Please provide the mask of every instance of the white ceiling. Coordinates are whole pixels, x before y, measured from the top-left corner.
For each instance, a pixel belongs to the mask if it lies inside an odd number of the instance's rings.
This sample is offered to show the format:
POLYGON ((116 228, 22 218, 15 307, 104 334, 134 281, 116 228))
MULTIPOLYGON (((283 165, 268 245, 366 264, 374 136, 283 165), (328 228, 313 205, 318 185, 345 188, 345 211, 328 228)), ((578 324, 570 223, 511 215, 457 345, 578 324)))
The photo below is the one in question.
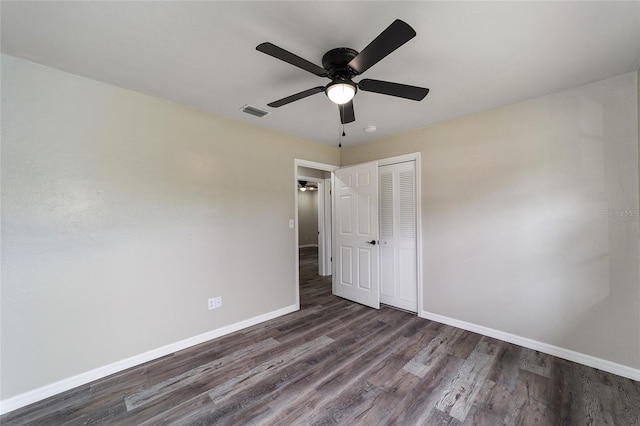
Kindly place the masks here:
POLYGON ((254 50, 259 43, 269 41, 321 66, 321 55, 334 47, 350 47, 360 51, 396 18, 404 20, 416 30, 417 36, 361 76, 427 87, 432 90, 422 103, 361 91, 354 100, 356 123, 347 124, 343 146, 366 142, 457 117, 640 69, 640 2, 341 2, 54 2, 1 2, 2 52, 73 73, 238 120, 336 146, 339 132, 339 110, 321 93, 274 110, 267 103, 329 81, 254 50), (261 119, 241 112, 240 108, 247 104, 270 112, 261 119), (367 125, 377 125, 377 133, 362 132, 367 125))

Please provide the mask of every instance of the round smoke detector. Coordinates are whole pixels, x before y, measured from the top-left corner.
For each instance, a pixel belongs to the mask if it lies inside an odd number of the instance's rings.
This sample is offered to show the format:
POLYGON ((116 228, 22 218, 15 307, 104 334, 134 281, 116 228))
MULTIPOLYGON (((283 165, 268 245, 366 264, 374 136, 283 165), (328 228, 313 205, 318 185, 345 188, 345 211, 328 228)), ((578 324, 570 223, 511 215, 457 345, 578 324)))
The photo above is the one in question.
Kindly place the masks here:
POLYGON ((375 125, 369 125, 362 130, 367 133, 372 133, 376 131, 377 129, 375 125))

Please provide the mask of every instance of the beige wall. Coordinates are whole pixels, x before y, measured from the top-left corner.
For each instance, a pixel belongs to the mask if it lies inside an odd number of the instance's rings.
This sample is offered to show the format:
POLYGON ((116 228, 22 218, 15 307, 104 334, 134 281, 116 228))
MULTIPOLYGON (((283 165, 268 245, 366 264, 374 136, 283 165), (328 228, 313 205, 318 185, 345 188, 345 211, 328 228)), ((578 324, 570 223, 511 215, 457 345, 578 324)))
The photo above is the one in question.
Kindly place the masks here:
POLYGON ((320 179, 326 179, 331 177, 331 173, 323 170, 314 169, 306 167, 299 166, 298 169, 298 176, 307 177, 312 177, 320 179))
POLYGON ((422 152, 422 189, 423 305, 424 311, 581 353, 636 369, 640 368, 640 293, 638 243, 638 155, 637 72, 459 119, 365 145, 343 149, 341 159, 343 166, 413 152, 422 152))
POLYGON ((223 118, 2 55, 2 289, 1 324, 2 400, 184 339, 296 304, 294 231, 287 226, 294 214, 294 158, 330 164, 339 163, 339 150, 223 118), (207 298, 223 297, 222 309, 208 311, 207 298))
MULTIPOLYGON (((338 165, 339 150, 254 127, 2 55, 2 205, 1 394, 2 400, 159 347, 295 304, 294 231, 287 226, 294 210, 294 158, 338 165), (223 296, 223 308, 208 312, 205 301, 212 296, 223 296)), ((422 152, 423 290, 425 311, 503 331, 640 369, 640 296, 638 250, 638 77, 635 73, 422 129, 379 142, 343 149, 341 162, 346 165, 413 152, 422 152)))
POLYGON ((299 246, 318 245, 318 191, 298 191, 298 227, 299 237, 298 242, 299 246))

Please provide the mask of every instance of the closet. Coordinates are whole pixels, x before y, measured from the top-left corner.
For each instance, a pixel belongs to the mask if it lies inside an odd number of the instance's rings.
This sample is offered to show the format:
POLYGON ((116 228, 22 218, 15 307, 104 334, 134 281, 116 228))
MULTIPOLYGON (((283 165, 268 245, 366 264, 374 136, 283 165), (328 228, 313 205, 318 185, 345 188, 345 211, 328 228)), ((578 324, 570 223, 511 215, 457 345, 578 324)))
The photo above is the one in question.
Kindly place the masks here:
POLYGON ((379 221, 380 277, 380 303, 417 313, 417 300, 416 233, 416 215, 415 160, 382 166, 378 168, 379 187, 379 221))

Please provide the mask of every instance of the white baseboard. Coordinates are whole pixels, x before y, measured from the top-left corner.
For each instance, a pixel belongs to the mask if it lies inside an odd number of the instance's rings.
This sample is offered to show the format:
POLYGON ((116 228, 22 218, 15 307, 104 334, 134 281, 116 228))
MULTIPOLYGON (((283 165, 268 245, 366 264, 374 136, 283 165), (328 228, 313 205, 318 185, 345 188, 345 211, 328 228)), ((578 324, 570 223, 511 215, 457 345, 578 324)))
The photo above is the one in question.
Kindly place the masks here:
POLYGON ((459 320, 438 314, 422 310, 419 316, 423 318, 466 330, 511 343, 584 365, 605 371, 640 382, 640 370, 627 366, 560 347, 519 336, 493 329, 483 326, 459 320))
POLYGON ((10 398, 0 402, 0 414, 4 414, 17 409, 102 378, 124 370, 199 344, 287 314, 299 310, 296 305, 292 305, 223 327, 180 341, 107 365, 77 375, 10 398))

